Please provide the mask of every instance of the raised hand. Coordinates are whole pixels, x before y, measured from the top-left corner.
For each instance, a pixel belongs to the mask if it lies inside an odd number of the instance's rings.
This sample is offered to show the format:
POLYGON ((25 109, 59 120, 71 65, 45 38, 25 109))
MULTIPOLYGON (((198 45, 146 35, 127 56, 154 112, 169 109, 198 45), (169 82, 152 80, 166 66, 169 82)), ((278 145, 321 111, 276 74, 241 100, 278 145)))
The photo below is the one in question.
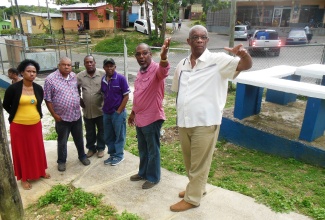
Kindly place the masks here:
POLYGON ((167 54, 168 52, 171 39, 170 37, 165 39, 162 47, 161 48, 161 58, 162 60, 166 60, 167 58, 167 54))

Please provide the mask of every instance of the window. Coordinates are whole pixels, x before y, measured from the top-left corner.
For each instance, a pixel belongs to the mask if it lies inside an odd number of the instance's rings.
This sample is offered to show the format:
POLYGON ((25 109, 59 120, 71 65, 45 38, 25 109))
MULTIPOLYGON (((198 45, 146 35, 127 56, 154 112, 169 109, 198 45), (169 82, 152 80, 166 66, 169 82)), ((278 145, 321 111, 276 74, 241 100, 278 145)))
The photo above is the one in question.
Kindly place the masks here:
POLYGON ((107 9, 106 12, 106 20, 110 20, 110 13, 107 9))
POLYGON ((33 26, 36 26, 36 21, 35 17, 31 17, 31 21, 33 26))
MULTIPOLYGON (((75 12, 67 12, 66 15, 66 20, 77 20, 77 16, 75 12)), ((79 15, 80 17, 80 13, 78 13, 79 15)))
POLYGON ((3 30, 8 28, 7 27, 6 25, 2 25, 2 28, 3 30))
POLYGON ((76 13, 77 20, 81 20, 81 13, 76 13))

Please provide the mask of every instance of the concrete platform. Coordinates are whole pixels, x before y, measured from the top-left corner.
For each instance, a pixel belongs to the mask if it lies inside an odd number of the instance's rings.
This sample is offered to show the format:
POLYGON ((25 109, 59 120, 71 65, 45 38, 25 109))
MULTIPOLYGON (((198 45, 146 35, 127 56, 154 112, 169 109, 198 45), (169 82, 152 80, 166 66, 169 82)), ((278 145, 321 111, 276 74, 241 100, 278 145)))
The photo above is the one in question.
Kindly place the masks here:
POLYGON ((169 206, 179 201, 178 194, 180 191, 184 190, 188 181, 187 177, 162 169, 162 175, 161 182, 156 186, 147 190, 140 188, 144 181, 134 182, 129 181, 129 177, 138 171, 139 158, 125 151, 125 160, 117 166, 104 165, 104 161, 109 155, 105 155, 102 159, 95 156, 90 158, 91 162, 90 166, 84 166, 77 160, 77 152, 73 143, 68 142, 68 151, 67 170, 64 172, 57 171, 56 141, 45 141, 45 145, 48 164, 48 171, 51 175, 51 179, 42 179, 32 182, 33 188, 30 190, 22 190, 20 183, 18 184, 25 209, 29 205, 36 202, 40 196, 45 194, 53 186, 57 184, 65 184, 72 183, 75 187, 79 187, 88 192, 104 194, 103 201, 104 203, 115 206, 120 213, 126 210, 129 212, 135 213, 144 219, 165 220, 201 219, 208 220, 212 219, 227 220, 306 220, 311 218, 295 213, 284 214, 272 212, 267 206, 256 203, 253 198, 234 192, 210 185, 207 188, 207 195, 202 199, 200 207, 180 213, 174 213, 169 210, 169 206))
POLYGON ((262 104, 260 113, 243 119, 241 120, 234 117, 234 109, 232 108, 225 109, 224 112, 220 132, 219 139, 224 139, 232 143, 249 149, 253 149, 258 151, 287 158, 292 158, 307 163, 318 166, 325 167, 325 134, 311 142, 299 140, 300 129, 303 122, 306 105, 306 101, 302 101, 298 100, 287 105, 280 105, 263 101, 262 104))

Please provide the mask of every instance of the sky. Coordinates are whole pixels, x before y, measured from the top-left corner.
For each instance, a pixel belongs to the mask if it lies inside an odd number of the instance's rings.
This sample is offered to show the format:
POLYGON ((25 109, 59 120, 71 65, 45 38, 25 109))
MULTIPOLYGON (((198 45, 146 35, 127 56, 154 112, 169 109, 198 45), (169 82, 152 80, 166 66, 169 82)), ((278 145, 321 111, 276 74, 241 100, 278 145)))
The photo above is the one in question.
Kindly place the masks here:
MULTIPOLYGON (((17 4, 20 5, 30 5, 41 6, 45 6, 46 8, 46 0, 17 0, 17 4)), ((5 0, 1 0, 0 2, 0 6, 4 6, 9 7, 11 6, 11 1, 12 1, 12 3, 15 7, 15 0, 5 0)), ((53 0, 47 0, 48 2, 49 8, 58 8, 61 7, 54 4, 53 5, 53 0)))

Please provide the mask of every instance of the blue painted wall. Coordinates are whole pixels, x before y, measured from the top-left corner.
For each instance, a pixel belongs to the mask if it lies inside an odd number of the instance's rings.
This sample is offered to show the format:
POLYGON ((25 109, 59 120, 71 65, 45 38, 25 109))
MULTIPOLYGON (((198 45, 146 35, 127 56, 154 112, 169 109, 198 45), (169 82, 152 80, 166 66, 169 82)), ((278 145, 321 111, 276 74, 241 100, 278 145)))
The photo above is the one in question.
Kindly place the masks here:
POLYGON ((254 149, 263 152, 287 158, 293 158, 300 161, 319 166, 325 167, 325 151, 308 144, 306 144, 297 140, 291 140, 271 134, 261 130, 242 124, 241 123, 225 117, 223 117, 221 126, 220 130, 219 139, 224 139, 230 142, 243 147, 250 149, 254 149))
POLYGON ((138 14, 136 13, 131 13, 133 14, 129 14, 129 21, 130 23, 134 23, 137 18, 138 20, 138 14))
POLYGON ((6 88, 4 89, 8 88, 11 83, 10 79, 6 76, 2 75, 0 75, 0 88, 6 88))

